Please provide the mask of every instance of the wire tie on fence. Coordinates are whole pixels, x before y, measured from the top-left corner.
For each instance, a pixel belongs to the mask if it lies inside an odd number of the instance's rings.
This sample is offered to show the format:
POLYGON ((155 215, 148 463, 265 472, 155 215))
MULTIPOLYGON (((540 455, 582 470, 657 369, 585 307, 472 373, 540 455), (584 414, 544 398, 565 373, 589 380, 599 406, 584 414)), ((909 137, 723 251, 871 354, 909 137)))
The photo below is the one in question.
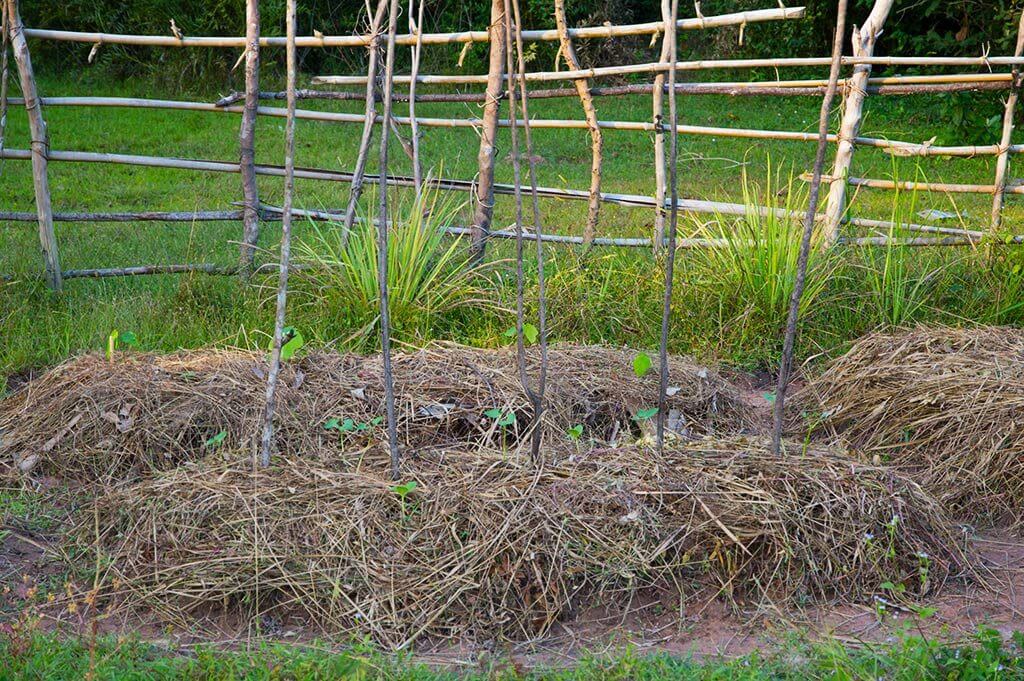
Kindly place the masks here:
POLYGON ((92 47, 87 58, 87 63, 92 64, 99 51, 103 44, 102 41, 98 41, 92 47))
POLYGON ((987 42, 983 44, 983 49, 982 54, 980 59, 983 66, 988 69, 991 74, 992 68, 989 58, 990 53, 991 49, 991 44, 987 42))
POLYGON ((738 44, 741 48, 744 44, 744 34, 747 23, 745 19, 740 24, 738 40, 738 44))
POLYGON ((706 23, 705 18, 701 10, 701 0, 695 0, 694 5, 697 18, 699 20, 701 29, 706 29, 706 23))

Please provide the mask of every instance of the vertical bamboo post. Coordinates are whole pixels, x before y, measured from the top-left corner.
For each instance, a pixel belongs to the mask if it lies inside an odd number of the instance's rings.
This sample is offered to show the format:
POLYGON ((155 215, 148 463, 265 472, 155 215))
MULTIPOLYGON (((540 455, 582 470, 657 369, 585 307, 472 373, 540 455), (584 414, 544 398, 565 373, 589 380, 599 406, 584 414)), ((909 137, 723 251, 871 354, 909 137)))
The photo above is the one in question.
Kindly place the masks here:
POLYGON ((847 0, 839 0, 829 79, 819 114, 818 140, 809 193, 808 207, 803 219, 803 230, 793 290, 790 297, 787 321, 773 412, 772 451, 777 455, 781 453, 786 394, 792 366, 801 298, 803 293, 824 164, 827 147, 829 117, 837 86, 841 65, 842 47, 845 31, 845 22, 847 11, 847 0))
POLYGON ((420 200, 422 192, 422 166, 420 155, 419 139, 420 135, 418 120, 416 116, 416 95, 417 81, 422 50, 423 22, 425 0, 419 0, 418 7, 418 14, 414 20, 413 10, 417 0, 410 0, 408 23, 410 32, 416 34, 416 42, 412 49, 412 60, 410 76, 409 97, 409 112, 414 186, 416 201, 420 200))
MULTIPOLYGON (((996 162, 995 187, 991 220, 991 233, 994 237, 1001 228, 1002 218, 1002 210, 1005 200, 1005 189, 1009 165, 1009 148, 1011 144, 1014 125, 1013 121, 1021 87, 1021 74, 1019 66, 1014 66, 1012 70, 1012 86, 1005 103, 1002 130, 996 162)), ((1017 39, 1014 56, 1019 58, 1024 52, 1024 12, 1022 12, 1018 27, 1017 39)))
MULTIPOLYGON (((534 428, 531 439, 531 459, 536 464, 543 464, 540 450, 543 432, 542 421, 548 361, 545 266, 543 243, 543 229, 537 187, 536 159, 534 155, 526 83, 526 72, 521 25, 522 19, 518 0, 511 0, 513 16, 506 16, 506 26, 515 25, 516 67, 515 71, 519 86, 520 104, 529 170, 531 192, 538 286, 538 343, 541 357, 536 391, 527 390, 533 403, 533 418, 534 428)), ((515 108, 510 99, 510 120, 516 117, 515 108)), ((517 207, 521 224, 521 199, 517 207)), ((517 232, 521 244, 522 231, 520 227, 517 232)), ((509 70, 511 80, 513 71, 510 59, 509 70)), ((508 49, 511 54, 512 43, 509 37, 508 49)), ((518 150, 513 149, 513 157, 517 158, 518 150)), ((510 80, 510 97, 514 86, 510 80)), ((521 268, 522 258, 520 250, 519 261, 521 268)), ((504 10, 508 14, 508 1, 504 10)), ((519 336, 522 343, 522 328, 519 336)), ((521 309, 521 288, 519 304, 521 309)))
POLYGON ((671 304, 673 288, 678 218, 678 134, 676 134, 678 123, 676 81, 676 65, 678 56, 677 37, 678 0, 671 0, 670 22, 666 24, 666 30, 670 45, 669 50, 670 67, 668 71, 668 88, 670 129, 671 133, 669 174, 671 205, 669 213, 669 225, 661 331, 659 349, 659 389, 656 428, 656 443, 659 454, 663 453, 669 381, 668 352, 668 342, 671 318, 671 304))
POLYGON ((52 208, 47 172, 49 144, 47 127, 43 116, 27 42, 24 36, 24 28, 18 9, 17 0, 7 0, 8 28, 12 50, 18 68, 31 138, 33 178, 41 247, 44 260, 46 280, 51 289, 58 290, 62 289, 62 275, 53 223, 52 208))
MULTIPOLYGON (((5 141, 8 106, 9 63, 8 59, 9 31, 10 21, 6 2, 0 2, 0 157, 2 157, 5 141)), ((0 158, 0 176, 2 173, 2 158, 0 158)))
POLYGON ((274 333, 268 377, 265 409, 260 450, 260 463, 263 468, 269 466, 273 439, 273 424, 276 390, 281 363, 281 355, 287 300, 287 290, 290 260, 290 244, 294 187, 295 123, 297 63, 295 42, 296 32, 296 0, 287 0, 286 21, 287 106, 285 133, 285 164, 284 173, 285 181, 282 211, 282 235, 274 333))
MULTIPOLYGON (((654 143, 655 185, 655 209, 653 239, 653 249, 656 254, 664 246, 666 209, 666 178, 665 129, 663 120, 665 72, 659 71, 655 76, 652 93, 652 120, 655 126, 654 143)), ((662 45, 659 62, 665 63, 669 58, 671 9, 670 0, 662 0, 661 5, 662 19, 665 26, 662 41, 662 45)))
MULTIPOLYGON (((600 208, 600 190, 602 170, 602 151, 603 141, 596 110, 587 79, 578 79, 573 81, 584 110, 586 122, 590 133, 592 150, 591 179, 589 194, 588 217, 583 236, 584 249, 589 250, 596 234, 600 208)), ((582 68, 571 41, 566 18, 564 0, 554 0, 556 24, 560 41, 560 49, 569 70, 581 70, 582 68)))
POLYGON ((259 0, 246 0, 245 97, 239 135, 240 145, 240 171, 243 194, 243 237, 240 246, 240 257, 239 266, 242 277, 247 279, 251 272, 260 230, 259 200, 255 167, 255 132, 259 102, 260 21, 259 0))
POLYGON ((385 394, 386 420, 392 479, 397 480, 400 474, 400 462, 397 435, 394 389, 391 359, 391 337, 388 289, 388 204, 387 183, 389 128, 386 122, 391 120, 393 104, 393 80, 396 51, 396 40, 399 5, 397 0, 391 0, 389 16, 386 58, 382 93, 383 109, 379 159, 379 168, 377 256, 383 371, 385 394))
POLYGON ((473 261, 478 262, 483 260, 493 213, 494 197, 494 177, 499 109, 504 87, 506 36, 503 26, 504 16, 503 0, 492 0, 489 29, 489 65, 478 155, 478 165, 475 212, 471 230, 473 261))
MULTIPOLYGON (((388 7, 387 0, 378 0, 378 4, 370 26, 370 40, 368 46, 368 59, 364 122, 356 163, 353 174, 349 198, 345 213, 342 242, 346 244, 354 221, 356 211, 364 183, 365 172, 376 115, 377 70, 379 61, 380 28, 384 13, 388 7)), ((381 129, 388 129, 385 124, 381 129)))
MULTIPOLYGON (((854 67, 851 77, 846 80, 843 112, 834 164, 831 174, 835 179, 831 182, 825 214, 823 246, 830 247, 837 242, 846 207, 846 178, 848 177, 854 151, 854 141, 859 132, 871 68, 871 64, 859 64, 854 67)), ((893 5, 893 0, 876 0, 871 12, 861 28, 854 28, 852 41, 854 57, 871 57, 885 21, 893 5)))

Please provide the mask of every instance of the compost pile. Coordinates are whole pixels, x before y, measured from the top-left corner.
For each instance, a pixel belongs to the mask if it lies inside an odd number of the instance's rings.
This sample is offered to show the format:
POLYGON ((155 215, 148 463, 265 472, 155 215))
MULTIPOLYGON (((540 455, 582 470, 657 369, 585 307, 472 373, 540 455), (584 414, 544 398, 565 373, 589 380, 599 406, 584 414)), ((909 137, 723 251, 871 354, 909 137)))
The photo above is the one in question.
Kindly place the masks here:
POLYGON ((857 342, 846 354, 832 362, 821 375, 809 382, 799 400, 802 409, 820 415, 814 427, 821 433, 835 434, 867 454, 909 469, 932 494, 961 513, 975 518, 991 509, 990 521, 1000 521, 1002 515, 1020 523, 1024 494, 1024 330, 996 327, 962 329, 922 327, 896 334, 872 334, 857 342))
POLYGON ((911 481, 887 469, 854 463, 832 452, 791 447, 787 455, 775 457, 760 439, 704 439, 671 448, 663 457, 647 445, 597 449, 537 468, 522 454, 480 449, 409 456, 403 463, 401 482, 389 480, 387 456, 382 449, 278 459, 270 469, 253 469, 251 459, 214 454, 134 484, 110 489, 83 511, 76 537, 90 556, 98 545, 110 570, 108 599, 112 608, 141 608, 192 623, 197 613, 231 612, 284 626, 313 625, 329 631, 371 636, 382 645, 399 648, 421 637, 477 636, 522 639, 541 635, 554 623, 589 605, 624 608, 644 589, 671 588, 675 594, 702 585, 731 598, 800 600, 867 595, 888 580, 906 585, 908 595, 931 590, 951 576, 972 574, 973 562, 959 549, 964 539, 927 494, 911 481))
MULTIPOLYGON (((57 367, 0 404, 0 460, 12 461, 27 471, 40 464, 47 473, 84 480, 123 481, 139 477, 148 468, 169 469, 214 447, 253 448, 259 437, 265 396, 266 359, 262 354, 234 351, 193 351, 170 355, 118 354, 113 363, 98 355, 81 356, 57 367)), ((511 448, 526 437, 533 410, 519 380, 514 349, 483 350, 454 346, 437 346, 393 358, 400 446, 408 449, 511 448)), ((283 454, 296 457, 326 449, 342 450, 362 447, 382 434, 383 392, 381 357, 336 353, 314 353, 283 366, 276 423, 276 445, 283 454)), ((601 347, 558 346, 551 348, 543 428, 548 445, 571 444, 566 432, 581 424, 588 440, 613 443, 629 440, 651 428, 653 422, 636 417, 657 404, 658 380, 656 368, 640 379, 633 373, 634 352, 601 347)), ((668 403, 670 427, 684 437, 747 431, 751 421, 734 388, 714 371, 681 357, 670 358, 671 393, 668 403)), ((532 348, 527 356, 529 374, 536 375, 540 355, 532 348)))

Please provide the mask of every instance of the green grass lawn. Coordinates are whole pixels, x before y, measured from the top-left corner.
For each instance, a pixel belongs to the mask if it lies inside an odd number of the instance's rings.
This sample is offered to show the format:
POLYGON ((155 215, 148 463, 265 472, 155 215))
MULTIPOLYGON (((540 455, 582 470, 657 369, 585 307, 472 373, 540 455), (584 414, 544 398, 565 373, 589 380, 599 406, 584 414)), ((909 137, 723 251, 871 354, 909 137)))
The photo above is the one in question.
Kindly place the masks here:
MULTIPOLYGON (((40 285, 41 264, 35 223, 0 223, 0 270, 15 277, 0 288, 0 375, 55 362, 80 350, 101 348, 111 329, 134 330, 144 348, 163 350, 210 345, 263 345, 273 316, 269 290, 259 285, 243 289, 230 278, 163 276, 96 281, 70 280, 63 295, 52 295, 40 285)), ((1002 251, 994 263, 979 252, 957 249, 940 254, 911 250, 900 256, 906 270, 897 282, 926 299, 907 316, 864 311, 892 282, 872 283, 863 252, 847 251, 806 323, 801 355, 834 350, 856 335, 886 323, 991 321, 1016 323, 1018 287, 1005 281, 1020 260, 1002 251)), ((570 248, 550 247, 552 333, 555 339, 654 346, 657 340, 662 270, 648 252, 600 249, 582 269, 570 248)), ((128 153, 236 160, 239 117, 234 114, 130 109, 51 107, 46 109, 53 149, 128 153)), ((755 367, 773 361, 777 352, 780 318, 757 308, 758 291, 725 288, 698 256, 682 253, 671 349, 755 367)), ((100 164, 52 163, 50 174, 54 208, 61 211, 230 209, 241 197, 239 176, 100 164)), ((234 223, 62 223, 57 226, 62 267, 72 268, 191 262, 235 263, 241 227, 234 223)), ((766 185, 768 163, 785 177, 810 168, 814 144, 684 136, 680 138, 680 194, 684 197, 740 202, 743 195, 742 170, 753 184, 766 185)), ((680 98, 681 122, 704 125, 815 131, 819 99, 694 96, 680 98)), ((855 175, 953 182, 991 183, 994 170, 991 158, 894 160, 875 150, 858 150, 853 166, 855 175)), ((876 98, 870 99, 862 134, 913 141, 951 134, 934 98, 876 98)), ((589 139, 586 130, 536 130, 539 182, 548 186, 586 188, 589 180, 589 139)), ((650 134, 607 130, 603 189, 612 192, 650 194, 653 189, 653 154, 650 134)), ((436 337, 486 345, 504 342, 500 334, 511 324, 507 263, 488 284, 504 310, 458 315, 404 340, 417 343, 436 337)), ((352 168, 361 125, 299 121, 297 164, 342 170, 352 168)), ((327 291, 297 281, 291 319, 315 343, 325 344, 348 337, 352 330, 343 305, 327 291)), ((469 179, 475 175, 478 138, 472 129, 424 128, 422 147, 426 166, 445 176, 469 179)), ((39 86, 43 96, 82 95, 162 96, 140 80, 120 82, 101 77, 44 76, 39 86)), ((991 196, 922 194, 912 197, 915 209, 957 210, 969 227, 985 227, 991 196)), ((29 163, 8 160, 0 176, 0 209, 32 211, 33 198, 29 163)), ((602 236, 650 236, 652 211, 604 205, 599 230, 602 236)), ((586 202, 542 200, 544 227, 551 232, 580 234, 586 218, 586 202)), ((348 184, 298 180, 296 206, 340 208, 347 200, 348 184)), ((650 116, 648 97, 599 98, 599 114, 604 119, 645 120, 650 116)), ((258 130, 258 162, 281 163, 283 154, 283 119, 261 118, 258 130)), ((888 219, 894 209, 891 193, 866 188, 853 197, 851 215, 888 219)), ((536 118, 580 118, 577 100, 533 101, 530 113, 536 118)), ((442 117, 479 116, 477 104, 420 104, 420 115, 442 117)), ((25 112, 11 109, 6 146, 28 147, 25 112)), ((274 261, 280 227, 264 226, 262 259, 274 261)), ((507 130, 500 139, 498 181, 511 182, 507 130)), ((261 199, 279 204, 283 181, 261 177, 261 199)), ((498 197, 495 226, 512 224, 512 197, 498 197)), ((303 108, 360 112, 360 103, 305 102, 303 108)), ((1024 204, 1010 196, 1006 213, 1007 229, 1020 225, 1024 204)), ((395 143, 392 172, 410 173, 409 161, 395 143)), ((978 110, 999 106, 996 94, 982 92, 973 100, 978 110)), ((488 259, 499 262, 512 252, 510 243, 491 247, 488 259)), ((174 96, 212 102, 218 95, 209 91, 174 96)), ((535 268, 528 264, 528 297, 535 298, 535 268)), ((307 240, 313 228, 300 220, 296 239, 307 240)), ((472 207, 461 208, 457 220, 468 225, 472 207)), ((693 233, 695 220, 683 215, 682 230, 693 233)))
POLYGON ((93 678, 98 679, 220 679, 225 681, 287 679, 302 681, 317 679, 456 681, 477 679, 557 681, 722 680, 746 681, 838 679, 853 681, 883 679, 906 681, 922 679, 1024 679, 1020 637, 1006 643, 997 631, 982 631, 971 641, 955 646, 913 636, 902 637, 893 643, 848 649, 834 643, 807 643, 796 640, 775 649, 733 659, 642 655, 629 651, 612 655, 585 656, 573 665, 561 661, 556 668, 541 663, 532 670, 525 669, 521 660, 487 656, 474 663, 433 669, 407 656, 395 658, 358 645, 349 652, 331 652, 329 648, 268 645, 251 652, 219 652, 211 648, 171 651, 131 640, 98 639, 91 651, 88 639, 63 639, 50 635, 33 635, 0 643, 0 680, 93 678))

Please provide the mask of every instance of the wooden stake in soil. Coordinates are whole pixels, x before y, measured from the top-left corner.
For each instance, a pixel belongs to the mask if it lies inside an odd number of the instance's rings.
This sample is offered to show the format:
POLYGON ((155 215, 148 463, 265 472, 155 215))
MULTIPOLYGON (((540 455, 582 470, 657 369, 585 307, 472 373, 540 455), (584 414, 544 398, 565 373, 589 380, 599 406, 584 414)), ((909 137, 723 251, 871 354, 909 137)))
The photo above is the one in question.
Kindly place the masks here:
MULTIPOLYGON (((528 99, 525 76, 526 72, 521 25, 521 16, 518 0, 512 0, 512 16, 507 19, 507 26, 514 25, 517 67, 515 80, 519 83, 520 106, 529 168, 538 277, 538 344, 541 356, 536 391, 528 391, 533 404, 533 431, 531 441, 531 457, 535 464, 543 463, 540 451, 542 436, 542 421, 548 360, 546 316, 546 286, 543 244, 543 228, 538 199, 536 167, 528 107, 528 99)), ((522 237, 521 220, 521 197, 517 208, 519 212, 517 234, 519 245, 522 237)), ((522 254, 520 244, 518 255, 521 281, 522 254)), ((510 115, 514 118, 515 108, 510 99, 510 115)), ((519 343, 523 343, 523 333, 519 329, 519 343)), ((518 306, 522 307, 520 282, 520 288, 518 306)), ((524 384, 526 388, 525 368, 522 369, 524 384)), ((511 54, 512 45, 510 38, 508 49, 511 54)), ((508 15, 508 0, 504 9, 508 15)), ((514 85, 510 85, 509 92, 513 91, 514 85)), ((517 150, 513 150, 514 158, 517 150)))
MULTIPOLYGON (((365 97, 365 110, 362 134, 355 167, 353 171, 353 178, 344 220, 344 229, 341 242, 346 245, 355 216, 364 183, 365 170, 376 117, 376 105, 377 71, 379 60, 380 26, 387 7, 387 0, 378 0, 378 4, 370 25, 371 37, 368 47, 368 61, 365 97)), ((382 126, 385 131, 388 126, 382 126)))
POLYGON ((416 4, 416 0, 410 0, 410 6, 408 19, 410 31, 417 35, 417 41, 412 50, 411 82, 408 97, 414 185, 416 200, 420 200, 422 189, 422 166, 420 156, 419 138, 420 134, 418 122, 415 111, 416 99, 416 78, 418 74, 422 50, 422 35, 425 0, 419 0, 417 18, 413 19, 413 9, 416 4))
POLYGON ((803 222, 803 230, 793 291, 791 295, 773 412, 772 452, 780 454, 784 416, 784 403, 792 366, 800 304, 806 278, 806 274, 827 146, 828 122, 840 72, 842 48, 845 32, 845 22, 847 10, 847 0, 839 0, 828 89, 823 99, 819 117, 819 137, 809 190, 808 207, 803 222))
POLYGON ((47 173, 49 146, 48 132, 37 91, 31 59, 24 33, 24 28, 18 9, 17 0, 7 0, 8 31, 12 49, 19 73, 31 139, 31 152, 35 198, 39 225, 40 241, 44 262, 46 280, 52 290, 62 289, 62 278, 57 241, 53 227, 51 199, 47 173))
POLYGON ((476 203, 471 235, 473 260, 478 263, 483 260, 487 236, 490 229, 493 212, 494 196, 493 188, 499 108, 504 86, 504 73, 507 49, 503 0, 492 0, 489 25, 490 47, 485 103, 480 132, 480 145, 478 153, 478 165, 476 203))
MULTIPOLYGON (((667 395, 669 380, 668 355, 667 349, 670 325, 678 217, 678 135, 673 134, 670 143, 670 164, 671 200, 665 282, 661 333, 659 351, 659 385, 658 408, 656 426, 656 441, 659 454, 663 452, 666 417, 667 395)), ((678 15, 678 0, 672 0, 669 38, 670 46, 669 50, 672 66, 668 72, 668 89, 670 124, 673 131, 677 129, 678 119, 675 83, 676 85, 677 33, 675 28, 678 15)))
POLYGON ((9 26, 8 8, 6 2, 0 2, 0 175, 2 175, 3 167, 2 155, 5 141, 8 105, 8 91, 9 77, 8 62, 9 26))
MULTIPOLYGON (((1012 88, 1006 100, 1003 119, 1002 131, 996 163, 995 186, 993 205, 991 219, 991 232, 994 237, 1001 228, 1002 218, 1002 210, 1005 199, 1004 193, 1009 165, 1009 149, 1012 142, 1013 122, 1021 85, 1021 72, 1019 66, 1015 66, 1012 70, 1012 88)), ((1024 11, 1019 22, 1014 56, 1021 56, 1024 52, 1024 11)))
MULTIPOLYGON (((596 234, 600 208, 600 191, 602 168, 602 150, 603 142, 594 101, 591 95, 589 82, 585 79, 578 79, 573 82, 583 107, 587 124, 590 132, 592 152, 590 194, 587 223, 584 232, 584 249, 590 249, 596 234)), ((574 71, 582 68, 572 43, 566 19, 564 0, 555 0, 554 4, 556 24, 559 32, 561 53, 568 67, 574 71)))
MULTIPOLYGON (((666 195, 665 127, 663 119, 664 111, 664 86, 665 76, 663 72, 658 72, 655 77, 652 89, 652 121, 655 125, 654 144, 655 184, 655 208, 653 242, 654 252, 657 253, 663 246, 665 237, 666 195)), ((664 62, 669 61, 670 39, 670 32, 666 31, 663 36, 659 61, 664 62)), ((661 5, 662 16, 666 26, 670 25, 670 0, 662 0, 661 5)))
POLYGON ((276 304, 276 315, 267 385, 266 401, 260 450, 260 464, 264 467, 269 467, 273 438, 273 423, 277 383, 280 370, 287 296, 290 255, 290 245, 294 183, 295 119, 296 96, 295 98, 297 64, 295 43, 296 21, 296 0, 288 0, 287 9, 287 89, 289 94, 287 102, 288 113, 285 129, 285 182, 282 212, 282 234, 279 277, 276 304))
MULTIPOLYGON (((392 479, 397 480, 400 474, 400 463, 397 436, 394 389, 391 359, 390 313, 388 295, 388 226, 387 211, 388 203, 387 180, 389 127, 382 124, 379 161, 379 198, 377 246, 378 250, 378 283, 380 298, 380 320, 387 429, 390 454, 392 479)), ((391 119, 393 101, 392 97, 398 15, 399 7, 398 0, 391 0, 389 15, 387 50, 382 94, 383 106, 383 121, 391 119)))
POLYGON ((259 0, 246 0, 246 11, 245 99, 239 136, 240 142, 240 162, 243 196, 243 237, 240 246, 240 268, 244 278, 252 266, 259 237, 260 226, 259 202, 255 164, 255 133, 259 95, 259 43, 260 25, 259 0))
MULTIPOLYGON (((859 64, 854 67, 852 76, 845 82, 844 107, 839 133, 839 139, 832 174, 844 181, 833 182, 830 186, 826 210, 823 245, 828 248, 837 242, 846 206, 846 186, 845 179, 849 174, 854 148, 855 139, 859 132, 867 86, 871 70, 871 64, 859 64)), ((865 23, 853 32, 853 49, 855 57, 872 57, 877 37, 881 34, 883 25, 893 5, 893 0, 877 0, 865 23)))

